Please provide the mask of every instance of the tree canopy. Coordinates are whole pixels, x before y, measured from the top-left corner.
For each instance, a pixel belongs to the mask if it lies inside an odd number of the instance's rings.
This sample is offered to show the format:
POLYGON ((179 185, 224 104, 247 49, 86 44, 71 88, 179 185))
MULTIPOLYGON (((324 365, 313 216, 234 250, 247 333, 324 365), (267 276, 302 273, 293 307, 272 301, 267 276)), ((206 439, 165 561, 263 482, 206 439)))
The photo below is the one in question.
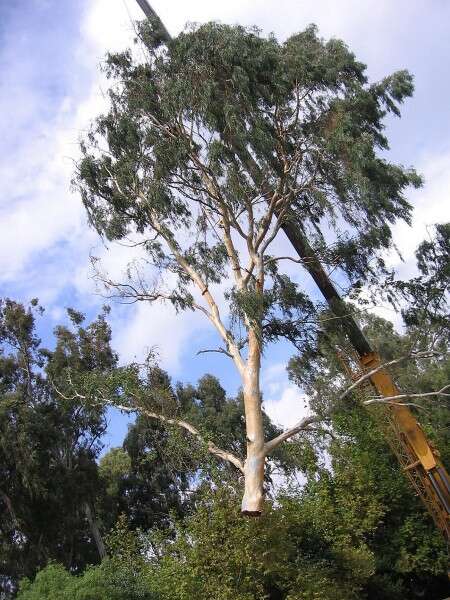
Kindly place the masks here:
POLYGON ((71 568, 80 569, 98 558, 86 514, 95 504, 99 491, 96 462, 101 446, 101 438, 106 429, 105 407, 82 404, 74 398, 62 399, 55 389, 65 390, 67 382, 59 376, 67 367, 78 373, 94 370, 104 372, 115 367, 116 357, 109 347, 110 330, 103 315, 86 327, 82 327, 82 315, 74 311, 70 313, 74 329, 63 326, 55 329, 55 346, 53 350, 45 350, 35 332, 35 315, 40 309, 34 300, 29 308, 7 298, 0 305, 0 379, 1 383, 0 454, 1 485, 0 489, 1 525, 1 575, 5 588, 18 577, 32 574, 52 558, 71 568))

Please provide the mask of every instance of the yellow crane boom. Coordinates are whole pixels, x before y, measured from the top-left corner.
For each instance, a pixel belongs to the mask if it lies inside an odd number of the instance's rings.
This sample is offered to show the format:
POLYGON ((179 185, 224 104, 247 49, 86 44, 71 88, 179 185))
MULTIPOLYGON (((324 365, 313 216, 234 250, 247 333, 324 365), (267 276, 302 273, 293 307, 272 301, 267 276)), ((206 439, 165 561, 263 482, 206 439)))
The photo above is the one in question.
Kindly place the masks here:
MULTIPOLYGON (((408 406, 396 401, 384 405, 385 430, 387 439, 405 474, 446 540, 450 542, 450 478, 439 457, 439 452, 431 444, 408 406)), ((373 372, 369 378, 371 384, 382 398, 390 398, 398 396, 400 392, 388 370, 382 367, 381 357, 375 352, 335 287, 310 245, 300 226, 289 221, 284 230, 300 258, 304 259, 303 266, 308 271, 323 295, 333 313, 339 318, 346 336, 355 351, 361 371, 356 378, 365 373, 373 372)))
MULTIPOLYGON (((403 470, 446 540, 450 541, 450 491, 449 476, 439 457, 439 453, 428 440, 420 425, 408 407, 400 403, 391 403, 383 405, 387 439, 403 470)), ((400 392, 387 369, 381 368, 370 376, 371 383, 381 397, 388 398, 399 395, 400 392)), ((379 355, 374 351, 361 357, 360 362, 364 370, 371 371, 380 367, 382 363, 379 355)))

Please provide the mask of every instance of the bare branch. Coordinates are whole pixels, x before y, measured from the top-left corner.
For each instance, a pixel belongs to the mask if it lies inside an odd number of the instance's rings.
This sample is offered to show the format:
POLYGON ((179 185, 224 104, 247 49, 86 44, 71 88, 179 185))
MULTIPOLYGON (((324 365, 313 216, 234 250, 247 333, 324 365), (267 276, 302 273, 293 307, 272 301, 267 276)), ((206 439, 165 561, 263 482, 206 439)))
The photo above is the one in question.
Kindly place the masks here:
MULTIPOLYGON (((207 285, 203 280, 201 276, 186 259, 182 254, 177 243, 163 228, 154 215, 150 215, 152 220, 152 225, 155 230, 159 232, 169 247, 174 257, 199 290, 209 306, 210 313, 203 308, 202 312, 206 314, 222 338, 236 365, 241 375, 245 370, 245 365, 237 345, 232 335, 226 328, 221 318, 218 306, 207 285)), ((195 304, 196 309, 200 306, 195 304)))
POLYGON ((381 364, 380 365, 364 374, 344 391, 339 398, 340 401, 348 395, 348 394, 362 383, 370 378, 370 377, 386 367, 394 365, 402 362, 406 360, 411 360, 431 358, 437 356, 441 355, 441 353, 433 351, 423 351, 406 355, 381 364))
POLYGON ((233 358, 231 354, 224 349, 222 348, 218 348, 216 349, 209 349, 199 350, 196 354, 198 355, 206 353, 220 353, 225 355, 231 358, 233 358))
POLYGON ((244 466, 241 460, 235 455, 216 446, 213 442, 205 440, 198 430, 191 424, 181 419, 171 418, 165 416, 139 407, 133 408, 122 405, 115 404, 110 401, 103 399, 104 402, 122 411, 130 413, 138 412, 150 418, 158 420, 169 425, 175 425, 184 429, 193 435, 200 441, 205 444, 210 453, 232 464, 244 474, 244 466))
MULTIPOLYGON (((58 395, 65 400, 70 401, 74 401, 72 400, 79 399, 85 400, 88 398, 84 395, 82 395, 75 391, 73 396, 67 396, 62 393, 56 386, 54 382, 50 378, 50 382, 52 386, 58 395)), ((68 376, 69 383, 73 386, 70 376, 68 376)))
MULTIPOLYGON (((312 257, 296 258, 289 256, 279 256, 277 257, 269 257, 264 261, 265 265, 283 260, 288 260, 298 264, 308 265, 309 264, 313 264, 317 261, 317 257, 312 257)), ((332 258, 329 262, 324 254, 321 258, 322 263, 330 266, 334 266, 338 264, 339 260, 336 256, 332 258)))
MULTIPOLYGON (((368 405, 376 403, 384 403, 397 404, 399 400, 405 399, 433 397, 439 396, 450 397, 450 393, 445 392, 450 389, 450 384, 448 384, 439 390, 431 392, 423 393, 400 394, 392 396, 386 397, 381 397, 379 396, 371 398, 363 402, 363 404, 368 405)), ((413 405, 421 408, 420 406, 415 404, 413 405)), ((398 403, 403 405, 403 403, 398 403)))
MULTIPOLYGON (((223 450, 216 446, 213 442, 205 440, 199 431, 191 424, 181 419, 171 418, 148 410, 141 407, 130 407, 123 405, 117 404, 103 397, 97 399, 97 402, 114 407, 122 411, 129 413, 134 413, 139 412, 150 418, 156 419, 169 425, 176 425, 184 429, 193 435, 200 441, 205 444, 210 453, 222 459, 231 463, 243 473, 244 469, 242 461, 233 454, 227 451, 223 450)), ((52 381, 52 386, 60 397, 67 400, 72 400, 76 398, 81 399, 87 399, 87 397, 75 391, 74 395, 70 397, 65 396, 62 392, 61 393, 52 381)))
POLYGON ((239 260, 238 254, 232 240, 230 225, 228 219, 224 216, 222 219, 222 226, 224 234, 224 241, 227 252, 232 264, 232 269, 235 280, 239 288, 243 288, 243 282, 242 273, 239 260))
POLYGON ((308 430, 309 425, 323 421, 325 417, 314 416, 310 416, 304 418, 291 428, 288 429, 277 436, 271 440, 265 443, 264 447, 265 455, 267 456, 283 442, 295 435, 301 431, 308 430))
POLYGON ((286 213, 288 207, 286 203, 285 206, 278 211, 276 215, 277 219, 273 230, 262 245, 260 251, 261 254, 263 255, 269 246, 277 235, 283 223, 283 219, 286 213))

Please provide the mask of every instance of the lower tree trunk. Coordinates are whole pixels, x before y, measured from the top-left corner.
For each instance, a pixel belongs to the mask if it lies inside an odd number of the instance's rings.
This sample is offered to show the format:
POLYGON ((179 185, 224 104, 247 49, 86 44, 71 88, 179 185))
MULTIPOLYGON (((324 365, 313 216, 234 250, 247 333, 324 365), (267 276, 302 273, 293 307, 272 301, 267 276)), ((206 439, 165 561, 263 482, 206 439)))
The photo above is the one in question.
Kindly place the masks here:
POLYGON ((241 508, 242 513, 251 516, 258 516, 263 512, 264 492, 264 472, 265 458, 264 454, 260 452, 253 455, 248 453, 244 466, 244 473, 245 485, 241 508))
POLYGON ((0 491, 0 498, 2 498, 10 515, 14 527, 17 527, 17 521, 15 513, 13 508, 12 503, 8 495, 2 491, 0 491))
POLYGON ((254 331, 249 331, 249 353, 243 388, 247 442, 247 455, 244 465, 245 490, 242 502, 242 512, 247 515, 258 516, 263 512, 264 493, 264 469, 265 463, 263 418, 261 404, 261 396, 259 384, 260 370, 260 350, 258 338, 254 331))

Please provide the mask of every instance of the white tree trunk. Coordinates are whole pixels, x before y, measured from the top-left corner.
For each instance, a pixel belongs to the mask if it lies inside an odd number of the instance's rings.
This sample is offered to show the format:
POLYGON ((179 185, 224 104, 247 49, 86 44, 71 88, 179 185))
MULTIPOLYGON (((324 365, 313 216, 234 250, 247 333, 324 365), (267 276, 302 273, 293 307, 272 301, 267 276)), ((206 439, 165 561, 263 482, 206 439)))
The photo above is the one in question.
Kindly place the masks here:
POLYGON ((263 512, 264 494, 264 473, 265 457, 263 453, 254 453, 248 452, 244 467, 244 473, 245 485, 241 508, 242 513, 251 516, 258 516, 263 512))
POLYGON ((242 510, 244 514, 256 516, 262 514, 264 498, 264 481, 265 447, 262 410, 261 405, 261 395, 259 383, 260 375, 260 348, 259 341, 254 331, 249 331, 249 352, 247 366, 244 377, 244 390, 243 388, 247 438, 247 455, 244 465, 245 490, 242 502, 242 510))

